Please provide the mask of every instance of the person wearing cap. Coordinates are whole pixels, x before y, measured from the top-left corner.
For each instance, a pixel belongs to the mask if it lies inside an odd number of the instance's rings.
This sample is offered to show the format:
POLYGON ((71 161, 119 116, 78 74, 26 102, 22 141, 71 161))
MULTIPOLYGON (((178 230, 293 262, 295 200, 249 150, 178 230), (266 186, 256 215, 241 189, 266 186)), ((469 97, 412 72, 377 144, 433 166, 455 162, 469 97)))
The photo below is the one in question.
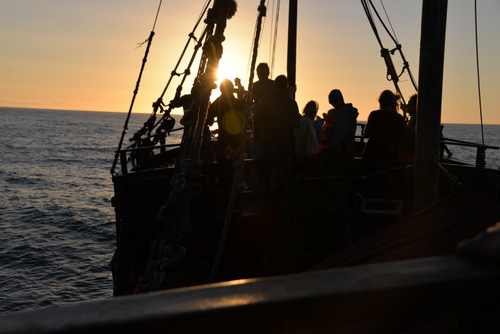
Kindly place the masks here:
POLYGON ((389 90, 384 90, 380 95, 379 100, 380 109, 371 112, 364 130, 364 136, 368 138, 362 154, 362 158, 375 159, 397 160, 400 158, 409 137, 409 132, 403 116, 397 112, 399 96, 389 90))

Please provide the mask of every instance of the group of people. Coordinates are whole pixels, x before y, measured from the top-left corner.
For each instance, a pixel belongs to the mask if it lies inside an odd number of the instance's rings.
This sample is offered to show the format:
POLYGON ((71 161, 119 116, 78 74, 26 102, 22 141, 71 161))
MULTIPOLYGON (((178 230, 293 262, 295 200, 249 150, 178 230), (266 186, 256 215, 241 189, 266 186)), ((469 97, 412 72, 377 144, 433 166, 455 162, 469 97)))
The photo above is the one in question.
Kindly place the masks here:
MULTIPOLYGON (((279 75, 273 81, 269 77, 270 72, 267 63, 260 63, 256 69, 258 80, 254 83, 252 93, 254 134, 251 150, 254 159, 277 159, 294 158, 300 168, 309 173, 317 172, 326 174, 338 171, 346 161, 354 155, 356 150, 355 136, 359 111, 350 103, 346 103, 341 90, 335 89, 330 92, 328 99, 332 107, 322 118, 318 116, 319 104, 315 101, 309 101, 305 106, 301 115, 296 102, 292 97, 287 76, 279 75)), ((389 90, 383 90, 378 100, 380 108, 371 112, 363 133, 367 140, 361 156, 368 159, 385 159, 394 160, 412 155, 412 146, 411 142, 414 137, 416 103, 417 95, 412 96, 406 107, 411 118, 407 123, 403 116, 398 113, 399 96, 389 90)), ((226 79, 220 84, 221 96, 210 105, 207 122, 210 126, 217 117, 219 131, 218 146, 216 157, 219 162, 227 159, 229 149, 237 149, 241 143, 242 131, 246 131, 245 101, 242 97, 245 92, 238 81, 236 89, 230 80, 226 79)))
MULTIPOLYGON (((357 123, 358 110, 350 103, 345 102, 342 94, 337 88, 329 93, 329 101, 333 108, 323 114, 323 118, 317 116, 318 104, 315 100, 308 102, 304 108, 301 124, 296 131, 295 142, 295 149, 298 165, 306 171, 316 170, 321 174, 329 174, 342 171, 346 161, 354 155, 356 150, 355 134, 357 123), (323 123, 321 127, 316 126, 320 123, 323 123)), ((364 137, 369 139, 362 149, 362 157, 366 159, 405 160, 412 160, 415 135, 415 121, 417 98, 416 94, 409 99, 406 109, 410 118, 408 123, 398 111, 400 96, 389 90, 384 90, 378 99, 380 108, 371 112, 363 131, 364 137)))

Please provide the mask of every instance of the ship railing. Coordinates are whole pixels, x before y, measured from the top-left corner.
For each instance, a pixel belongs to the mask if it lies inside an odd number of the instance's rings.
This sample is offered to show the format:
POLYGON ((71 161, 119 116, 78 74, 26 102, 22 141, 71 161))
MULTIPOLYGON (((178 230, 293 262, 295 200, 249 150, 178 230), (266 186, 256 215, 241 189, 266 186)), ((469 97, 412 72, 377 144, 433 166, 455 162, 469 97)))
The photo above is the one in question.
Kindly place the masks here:
MULTIPOLYGON (((132 140, 125 148, 118 151, 119 155, 122 175, 126 175, 131 171, 135 169, 144 161, 156 155, 163 154, 168 151, 179 147, 181 143, 165 144, 165 139, 159 138, 158 134, 153 134, 148 136, 146 134, 137 140, 132 140)), ((183 130, 184 128, 170 130, 168 133, 183 130)))
POLYGON ((460 328, 467 332, 483 332, 498 331, 497 315, 498 309, 500 267, 496 262, 450 255, 444 256, 364 265, 267 278, 249 279, 162 291, 146 294, 101 300, 23 312, 15 312, 0 316, 2 333, 45 333, 124 332, 128 333, 161 332, 232 332, 235 328, 247 333, 262 331, 278 333, 292 332, 340 332, 348 328, 372 328, 398 324, 416 330, 460 328))
POLYGON ((500 149, 498 146, 494 146, 481 144, 465 141, 447 138, 442 138, 441 143, 441 160, 443 160, 445 151, 447 146, 450 145, 467 147, 476 148, 476 157, 475 166, 479 168, 484 168, 486 164, 486 149, 493 149, 497 150, 500 149))
MULTIPOLYGON (((475 166, 478 168, 484 168, 486 165, 486 149, 495 150, 500 149, 500 147, 496 146, 488 145, 466 141, 442 137, 441 139, 440 156, 441 162, 445 157, 445 152, 448 156, 449 159, 453 154, 448 148, 448 146, 459 146, 472 148, 476 148, 476 155, 475 166)), ((361 135, 355 135, 355 139, 358 145, 358 150, 362 151, 365 143, 368 138, 362 135, 365 125, 366 124, 358 123, 356 125, 362 129, 360 131, 361 135)), ((411 143, 411 139, 402 140, 402 139, 396 140, 401 143, 411 143)), ((394 140, 394 138, 378 138, 381 139, 389 139, 394 140)), ((460 163, 465 164, 464 161, 460 163)))

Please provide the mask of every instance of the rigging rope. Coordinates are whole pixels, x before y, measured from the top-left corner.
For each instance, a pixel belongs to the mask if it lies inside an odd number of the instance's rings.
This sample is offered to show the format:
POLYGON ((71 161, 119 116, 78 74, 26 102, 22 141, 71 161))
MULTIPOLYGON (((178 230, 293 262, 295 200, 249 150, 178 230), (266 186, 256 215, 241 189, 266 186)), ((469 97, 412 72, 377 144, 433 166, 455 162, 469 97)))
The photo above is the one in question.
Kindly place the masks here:
MULTIPOLYGON (((201 41, 207 33, 206 26, 199 39, 194 36, 194 34, 198 27, 204 14, 205 14, 211 1, 212 0, 207 0, 199 16, 191 33, 188 35, 189 37, 174 69, 171 73, 170 77, 161 95, 153 104, 153 111, 148 120, 140 130, 134 135, 133 139, 140 140, 143 133, 147 133, 148 136, 151 136, 151 132, 161 124, 168 121, 171 111, 180 97, 183 85, 187 76, 191 74, 190 69, 198 51, 201 46, 201 41), (164 110, 165 103, 163 101, 163 97, 165 94, 172 81, 174 76, 179 76, 184 75, 178 87, 173 100, 169 105, 167 110, 164 110), (195 50, 187 67, 182 74, 177 72, 177 71, 191 41, 191 38, 197 42, 195 50), (160 113, 164 112, 163 116, 156 122, 156 115, 159 109, 160 113)), ((159 137, 155 139, 161 141, 165 133, 157 133, 159 137)), ((156 131, 160 131, 159 127, 156 131)))
MULTIPOLYGON (((381 49, 381 55, 384 59, 388 72, 388 76, 393 82, 397 92, 402 98, 403 97, 397 81, 399 81, 399 76, 396 74, 394 66, 390 55, 390 51, 384 47, 380 36, 377 29, 376 25, 371 13, 371 10, 366 0, 361 0, 361 2, 373 31, 381 49)), ((370 0, 373 10, 376 12, 379 19, 381 21, 376 10, 370 0)), ((392 39, 392 35, 388 32, 386 27, 386 30, 392 39)), ((406 112, 404 108, 404 115, 406 119, 406 112)), ((403 104, 406 104, 404 99, 402 99, 403 104)))
POLYGON ((225 220, 216 255, 208 283, 213 283, 216 277, 226 243, 237 194, 240 190, 244 188, 244 173, 245 159, 248 155, 245 153, 246 139, 246 131, 248 124, 248 119, 251 113, 252 103, 253 78, 255 70, 255 66, 258 53, 259 42, 261 34, 262 22, 267 13, 267 9, 265 5, 265 0, 261 0, 258 8, 259 14, 257 20, 256 29, 254 34, 253 51, 248 89, 246 98, 245 117, 245 123, 241 135, 240 146, 237 152, 238 159, 232 164, 235 169, 235 174, 231 190, 228 206, 226 210, 225 220))
POLYGON ((160 0, 160 1, 157 11, 156 15, 152 29, 153 32, 155 29, 156 24, 159 16, 160 9, 162 4, 162 0, 160 0))
MULTIPOLYGON (((194 149, 187 157, 183 157, 176 169, 176 173, 171 179, 172 188, 168 200, 160 210, 157 219, 164 222, 164 231, 158 235, 146 270, 138 285, 138 291, 149 291, 161 288, 174 287, 183 285, 181 264, 186 254, 185 248, 181 246, 181 242, 189 233, 189 221, 190 207, 194 194, 198 193, 201 187, 202 163, 199 154, 201 148, 197 144, 201 145, 203 141, 201 134, 204 128, 209 96, 212 89, 211 80, 214 76, 213 71, 218 62, 218 53, 212 51, 218 48, 216 43, 222 43, 226 18, 219 13, 228 11, 224 3, 221 8, 215 9, 215 4, 212 12, 208 11, 207 20, 207 27, 203 35, 207 36, 201 63, 205 62, 204 57, 209 59, 206 72, 201 78, 201 87, 192 92, 196 102, 191 105, 191 109, 196 108, 196 115, 200 114, 194 127, 194 145, 194 149), (222 26, 217 36, 212 35, 215 24, 222 26), (216 22, 213 17, 218 18, 216 22)), ((183 155, 182 148, 187 143, 183 140, 179 157, 183 155)), ((222 3, 215 0, 216 5, 222 3)))
POLYGON ((475 0, 474 3, 475 25, 475 40, 476 62, 477 78, 478 88, 479 102, 480 118, 481 130, 482 140, 482 144, 485 145, 484 136, 483 121, 482 108, 481 87, 480 78, 479 57, 478 37, 477 16, 477 0, 475 0))
POLYGON ((397 45, 398 44, 399 44, 396 34, 389 17, 384 5, 383 0, 380 0, 381 5, 384 11, 386 17, 388 21, 392 31, 393 36, 394 34, 394 39, 397 45))
MULTIPOLYGON (((209 6, 211 2, 211 0, 207 0, 198 18, 192 31, 188 36, 189 36, 188 40, 174 69, 171 73, 171 75, 165 87, 160 96, 159 100, 162 99, 166 92, 172 80, 173 76, 180 75, 176 72, 182 60, 191 41, 191 39, 195 39, 194 34, 204 15, 208 9, 209 6)), ((205 30, 202 36, 207 32, 205 30)))
POLYGON ((274 66, 275 64, 276 48, 278 32, 278 27, 280 11, 280 0, 278 0, 276 6, 276 13, 273 25, 274 25, 274 34, 272 40, 273 44, 270 52, 271 54, 270 69, 270 73, 272 79, 273 76, 274 66))
MULTIPOLYGON (((271 19, 270 28, 269 48, 268 60, 269 64, 267 65, 271 65, 270 59, 271 61, 272 57, 271 59, 272 49, 272 33, 274 30, 274 19, 273 19, 275 16, 275 1, 273 0, 269 0, 267 6, 269 8, 271 8, 271 16, 270 14, 271 19)), ((271 79, 272 77, 271 73, 270 71, 271 79)))
POLYGON ((124 126, 117 150, 116 151, 115 156, 110 172, 112 174, 114 174, 115 169, 123 142, 126 132, 128 129, 128 125, 132 111, 135 100, 138 93, 139 87, 147 60, 151 45, 154 35, 154 30, 158 17, 159 11, 163 0, 160 1, 155 19, 155 24, 154 22, 153 28, 148 39, 148 43, 143 60, 142 59, 142 64, 133 94, 132 100, 129 109, 128 114, 124 126))
MULTIPOLYGON (((378 19, 389 36, 393 41, 396 45, 396 49, 389 51, 392 55, 397 50, 399 52, 403 62, 403 68, 401 72, 397 77, 400 77, 406 69, 408 71, 408 75, 415 90, 418 91, 418 87, 411 71, 409 67, 409 64, 406 59, 402 50, 401 46, 398 41, 396 37, 391 33, 379 14, 371 0, 368 0, 370 5, 369 7, 367 0, 361 0, 361 2, 373 31, 380 46, 383 51, 384 49, 383 44, 380 37, 376 27, 375 22, 372 15, 371 10, 375 13, 378 19)), ((401 95, 401 92, 396 84, 396 88, 401 95)), ((392 25, 389 20, 391 27, 392 30, 392 25)), ((387 17, 387 11, 386 14, 387 17)))
MULTIPOLYGON (((196 43, 195 49, 187 66, 183 73, 183 77, 180 83, 177 88, 176 93, 174 97, 174 103, 170 103, 168 110, 164 114, 162 118, 155 124, 153 128, 155 128, 162 122, 164 118, 168 117, 170 115, 170 111, 174 108, 176 102, 180 97, 183 85, 188 75, 192 74, 191 73, 190 69, 195 59, 198 52, 202 45, 202 41, 205 37, 207 33, 206 26, 201 35, 197 40, 197 45, 196 43)), ((177 64, 175 69, 172 72, 171 76, 163 94, 164 94, 172 79, 174 75, 181 75, 178 73, 176 73, 177 68, 183 56, 183 54, 177 64)), ((163 95, 153 104, 157 109, 157 107, 161 108, 163 104, 163 95)), ((189 36, 188 45, 191 38, 197 39, 190 34, 189 36)), ((183 52, 186 50, 185 48, 183 52)), ((156 112, 156 110, 153 111, 156 112)))

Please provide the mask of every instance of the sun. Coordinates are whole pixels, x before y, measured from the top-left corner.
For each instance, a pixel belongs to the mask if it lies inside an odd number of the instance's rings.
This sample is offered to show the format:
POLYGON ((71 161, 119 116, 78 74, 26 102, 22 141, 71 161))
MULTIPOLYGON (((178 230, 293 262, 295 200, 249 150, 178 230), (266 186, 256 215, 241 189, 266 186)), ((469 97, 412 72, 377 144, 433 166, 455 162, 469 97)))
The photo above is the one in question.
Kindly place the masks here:
POLYGON ((218 88, 223 79, 230 79, 232 83, 235 84, 235 78, 239 78, 243 84, 245 73, 246 68, 237 62, 233 61, 229 59, 222 58, 219 63, 219 67, 217 71, 217 79, 216 83, 218 88))

